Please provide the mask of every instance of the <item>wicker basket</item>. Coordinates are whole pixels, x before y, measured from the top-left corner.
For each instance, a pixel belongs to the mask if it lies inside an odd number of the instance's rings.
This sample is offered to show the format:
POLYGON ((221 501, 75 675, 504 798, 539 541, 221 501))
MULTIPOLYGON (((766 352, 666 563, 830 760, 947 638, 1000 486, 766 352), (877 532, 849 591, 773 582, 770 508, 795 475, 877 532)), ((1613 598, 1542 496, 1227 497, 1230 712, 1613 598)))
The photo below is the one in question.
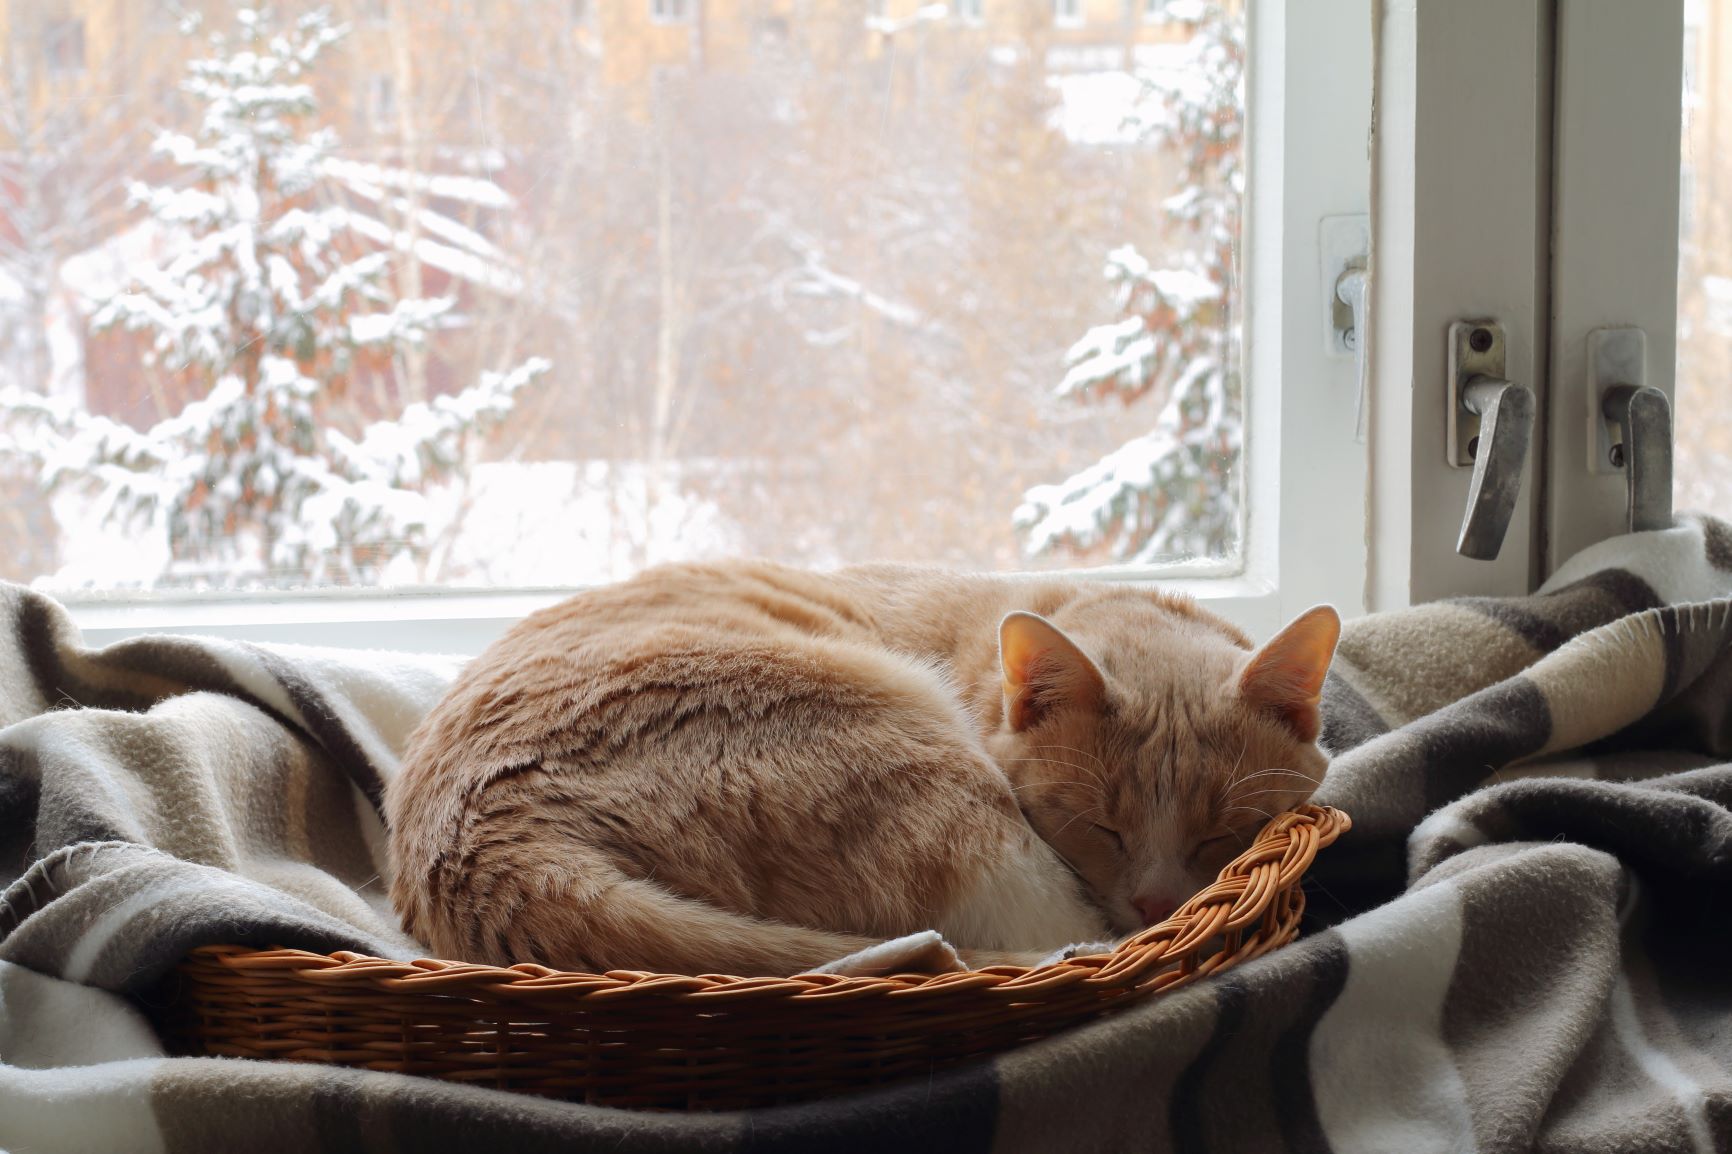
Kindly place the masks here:
POLYGON ((1305 806, 1271 821, 1251 847, 1169 919, 1126 940, 1114 952, 1034 969, 1008 967, 933 976, 746 978, 614 971, 603 975, 558 971, 530 963, 504 968, 431 960, 403 963, 356 954, 214 946, 197 949, 182 963, 167 1030, 190 1053, 324 1063, 407 1073, 615 1106, 716 1110, 806 1100, 981 1059, 1266 953, 1296 937, 1304 902, 1300 882, 1317 852, 1350 826, 1347 816, 1333 809, 1305 806))

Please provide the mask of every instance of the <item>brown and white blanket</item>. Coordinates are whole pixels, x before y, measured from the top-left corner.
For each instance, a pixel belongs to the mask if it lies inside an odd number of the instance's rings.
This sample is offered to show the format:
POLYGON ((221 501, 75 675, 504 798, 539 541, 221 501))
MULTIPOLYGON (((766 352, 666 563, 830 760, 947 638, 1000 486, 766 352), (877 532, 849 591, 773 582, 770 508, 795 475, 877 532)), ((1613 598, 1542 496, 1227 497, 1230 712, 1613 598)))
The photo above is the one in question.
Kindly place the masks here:
POLYGON ((418 955, 390 916, 378 799, 408 732, 449 682, 459 660, 156 636, 89 651, 54 601, 19 587, 0 587, 0 1142, 8 1151, 305 1150, 320 1148, 662 1151, 919 1150, 1703 1150, 1732 1146, 1732 785, 1732 735, 1732 529, 1711 519, 1590 549, 1531 598, 1457 600, 1371 617, 1348 625, 1327 694, 1327 737, 1339 755, 1318 799, 1350 811, 1356 828, 1322 858, 1309 886, 1313 931, 1290 948, 1177 993, 973 1068, 813 1105, 711 1115, 633 1114, 392 1075, 291 1064, 166 1057, 140 1006, 185 950, 208 941, 418 955))

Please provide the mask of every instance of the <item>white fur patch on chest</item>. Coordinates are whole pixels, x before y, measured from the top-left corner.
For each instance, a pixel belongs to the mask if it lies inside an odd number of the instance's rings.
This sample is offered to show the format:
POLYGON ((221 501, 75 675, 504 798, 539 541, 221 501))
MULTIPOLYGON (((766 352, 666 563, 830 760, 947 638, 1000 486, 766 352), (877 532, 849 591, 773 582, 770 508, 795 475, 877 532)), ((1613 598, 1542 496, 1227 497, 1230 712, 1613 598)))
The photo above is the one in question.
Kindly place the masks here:
POLYGON ((958 894, 957 900, 940 913, 936 927, 950 943, 962 948, 1015 951, 1045 951, 1076 943, 1099 941, 1113 936, 1103 913, 1085 897, 1082 884, 1046 842, 1029 830, 958 894))

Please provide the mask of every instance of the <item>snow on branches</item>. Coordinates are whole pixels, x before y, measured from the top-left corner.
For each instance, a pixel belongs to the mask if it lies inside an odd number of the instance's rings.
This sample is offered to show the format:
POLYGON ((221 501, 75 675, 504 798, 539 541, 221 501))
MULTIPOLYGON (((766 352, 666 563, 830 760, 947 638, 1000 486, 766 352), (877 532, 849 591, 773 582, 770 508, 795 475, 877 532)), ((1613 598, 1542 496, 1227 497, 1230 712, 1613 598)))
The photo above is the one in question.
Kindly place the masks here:
POLYGON ((1149 92, 1136 106, 1142 135, 1177 158, 1184 187, 1162 204, 1170 231, 1190 245, 1177 267, 1157 267, 1130 245, 1109 254, 1105 274, 1114 285, 1120 319, 1091 329, 1070 350, 1058 395, 1089 403, 1115 397, 1127 403, 1152 395, 1161 403, 1154 428, 1063 481, 1031 487, 1012 516, 1029 554, 1064 553, 1140 563, 1232 555, 1239 542, 1242 510, 1238 471, 1242 449, 1243 398, 1238 366, 1239 323, 1232 306, 1237 236, 1244 189, 1243 147, 1243 18, 1196 0, 1171 0, 1165 17, 1187 25, 1192 35, 1179 62, 1143 79, 1149 92))
MULTIPOLYGON (((0 393, 0 454, 29 459, 45 488, 89 493, 106 522, 167 533, 169 560, 156 585, 258 586, 376 582, 394 561, 424 558, 431 536, 426 489, 463 473, 485 435, 509 415, 520 393, 550 367, 537 357, 459 392, 407 405, 388 418, 364 424, 357 378, 389 374, 397 358, 457 322, 455 298, 403 299, 393 293, 389 276, 399 233, 364 212, 367 203, 408 187, 491 210, 509 207, 511 198, 488 180, 428 176, 339 160, 333 133, 310 124, 317 107, 306 77, 343 32, 320 11, 279 29, 267 12, 242 9, 231 33, 210 36, 211 56, 190 63, 184 87, 203 111, 195 133, 163 132, 154 146, 180 179, 165 185, 134 184, 130 199, 173 243, 167 260, 131 270, 131 284, 99 304, 92 317, 94 330, 136 332, 148 343, 147 364, 191 401, 145 430, 16 391, 0 393)), ((489 240, 425 209, 426 227, 470 260, 487 263, 495 285, 514 276, 489 240)))

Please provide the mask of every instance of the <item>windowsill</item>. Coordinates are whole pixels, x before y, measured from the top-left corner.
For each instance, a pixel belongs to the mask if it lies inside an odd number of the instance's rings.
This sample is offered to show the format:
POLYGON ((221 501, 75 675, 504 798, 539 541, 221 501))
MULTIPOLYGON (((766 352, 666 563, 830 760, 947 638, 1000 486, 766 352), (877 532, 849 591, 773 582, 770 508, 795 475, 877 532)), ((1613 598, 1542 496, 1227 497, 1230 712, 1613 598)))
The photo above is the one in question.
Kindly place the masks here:
MULTIPOLYGON (((73 600, 63 602, 89 645, 95 647, 149 633, 191 634, 265 643, 474 655, 523 616, 569 597, 574 589, 372 592, 339 591, 165 599, 73 600)), ((1271 632, 1279 616, 1271 583, 1251 576, 1147 576, 1129 568, 1100 572, 1101 577, 1153 584, 1172 592, 1190 595, 1256 635, 1271 632)))
POLYGON ((147 633, 197 634, 260 642, 466 654, 477 653, 518 619, 570 596, 570 589, 439 592, 343 591, 190 598, 68 601, 65 605, 90 645, 101 645, 147 633))

